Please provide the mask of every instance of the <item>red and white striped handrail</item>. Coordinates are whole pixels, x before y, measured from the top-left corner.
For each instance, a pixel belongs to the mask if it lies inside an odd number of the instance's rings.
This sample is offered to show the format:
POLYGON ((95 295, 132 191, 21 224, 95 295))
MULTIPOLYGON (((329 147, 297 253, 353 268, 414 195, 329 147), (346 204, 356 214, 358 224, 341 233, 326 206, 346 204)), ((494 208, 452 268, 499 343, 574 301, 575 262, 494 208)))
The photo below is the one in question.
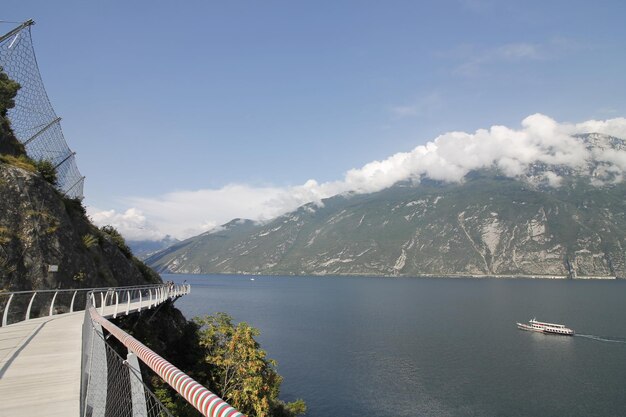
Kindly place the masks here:
POLYGON ((247 417, 241 413, 210 391, 134 338, 100 315, 94 307, 90 305, 89 312, 92 320, 98 323, 130 350, 192 405, 206 417, 247 417))

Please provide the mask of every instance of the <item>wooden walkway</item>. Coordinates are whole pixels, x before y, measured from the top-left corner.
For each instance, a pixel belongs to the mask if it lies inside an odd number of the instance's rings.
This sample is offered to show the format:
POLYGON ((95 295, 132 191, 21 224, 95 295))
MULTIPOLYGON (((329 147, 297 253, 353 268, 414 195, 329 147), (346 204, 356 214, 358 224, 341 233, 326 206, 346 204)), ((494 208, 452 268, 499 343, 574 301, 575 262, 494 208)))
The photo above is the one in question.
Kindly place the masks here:
MULTIPOLYGON (((71 313, 25 321, 0 328, 0 417, 80 417, 79 403, 80 399, 82 328, 85 311, 71 313)), ((103 317, 113 317, 115 306, 106 306, 103 317)), ((125 315, 126 303, 119 307, 118 315, 125 315)), ((133 302, 130 310, 136 313, 140 302, 133 302)))

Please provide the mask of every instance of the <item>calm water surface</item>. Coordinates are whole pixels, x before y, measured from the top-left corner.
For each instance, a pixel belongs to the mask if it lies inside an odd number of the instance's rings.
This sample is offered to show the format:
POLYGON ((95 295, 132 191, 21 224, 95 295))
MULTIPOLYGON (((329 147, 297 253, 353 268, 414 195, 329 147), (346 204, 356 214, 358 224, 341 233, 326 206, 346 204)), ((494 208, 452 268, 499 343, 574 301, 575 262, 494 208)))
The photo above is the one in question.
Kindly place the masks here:
POLYGON ((187 318, 223 311, 260 329, 259 341, 270 357, 278 360, 278 372, 284 377, 280 398, 288 401, 303 397, 309 408, 308 417, 360 416, 626 416, 626 281, 501 280, 495 279, 399 279, 355 277, 274 277, 216 276, 166 275, 164 279, 192 283, 192 293, 176 302, 187 318), (525 321, 535 316, 540 320, 567 324, 583 337, 550 336, 517 330, 514 322, 525 321))

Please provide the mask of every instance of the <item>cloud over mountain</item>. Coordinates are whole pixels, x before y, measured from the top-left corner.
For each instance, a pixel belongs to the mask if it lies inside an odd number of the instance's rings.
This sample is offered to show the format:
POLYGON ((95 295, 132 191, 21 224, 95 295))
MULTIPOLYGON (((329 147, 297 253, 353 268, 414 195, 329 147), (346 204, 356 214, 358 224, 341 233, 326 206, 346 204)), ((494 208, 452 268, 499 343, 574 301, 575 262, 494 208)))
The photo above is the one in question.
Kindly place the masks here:
MULTIPOLYGON (((152 198, 128 198, 127 203, 132 208, 123 213, 90 209, 90 214, 97 224, 112 224, 129 238, 157 239, 167 234, 180 238, 185 238, 210 229, 237 217, 264 220, 274 217, 308 202, 320 202, 323 198, 349 191, 360 193, 374 192, 388 187, 402 180, 413 179, 418 181, 422 177, 451 182, 460 181, 471 170, 495 166, 507 176, 518 176, 526 173, 532 163, 539 162, 551 165, 560 165, 575 169, 582 169, 592 160, 604 162, 604 169, 620 174, 626 171, 626 151, 606 150, 591 150, 573 135, 594 132, 626 139, 626 118, 617 118, 603 121, 592 120, 576 124, 558 122, 542 114, 534 114, 524 119, 519 129, 496 125, 488 129, 480 129, 473 133, 459 132, 444 133, 433 140, 410 151, 397 153, 383 160, 371 162, 359 168, 349 169, 342 180, 320 183, 312 179, 301 185, 288 187, 255 187, 239 184, 230 184, 218 189, 175 192, 152 198)), ((550 185, 558 186, 561 179, 555 173, 547 173, 546 180, 550 185)))

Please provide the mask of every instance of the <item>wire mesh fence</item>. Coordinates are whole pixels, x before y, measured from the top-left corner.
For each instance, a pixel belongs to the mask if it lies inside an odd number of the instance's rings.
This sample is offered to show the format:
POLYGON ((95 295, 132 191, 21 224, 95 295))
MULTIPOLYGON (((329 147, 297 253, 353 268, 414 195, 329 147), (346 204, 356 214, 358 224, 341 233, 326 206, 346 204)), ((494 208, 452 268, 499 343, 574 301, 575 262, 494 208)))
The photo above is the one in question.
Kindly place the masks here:
POLYGON ((7 113, 16 138, 25 145, 26 151, 31 158, 37 160, 48 160, 56 167, 58 181, 57 186, 62 193, 71 198, 82 198, 84 178, 78 169, 74 155, 66 143, 60 124, 60 119, 56 114, 47 95, 39 70, 36 58, 31 35, 31 29, 33 22, 29 21, 12 31, 4 35, 0 34, 0 67, 10 78, 19 83, 21 87, 15 99, 15 107, 7 113))
POLYGON ((130 355, 126 360, 109 345, 101 327, 97 323, 93 323, 87 311, 83 328, 83 374, 81 398, 82 417, 172 417, 172 415, 143 382, 139 368, 138 361, 130 355))

